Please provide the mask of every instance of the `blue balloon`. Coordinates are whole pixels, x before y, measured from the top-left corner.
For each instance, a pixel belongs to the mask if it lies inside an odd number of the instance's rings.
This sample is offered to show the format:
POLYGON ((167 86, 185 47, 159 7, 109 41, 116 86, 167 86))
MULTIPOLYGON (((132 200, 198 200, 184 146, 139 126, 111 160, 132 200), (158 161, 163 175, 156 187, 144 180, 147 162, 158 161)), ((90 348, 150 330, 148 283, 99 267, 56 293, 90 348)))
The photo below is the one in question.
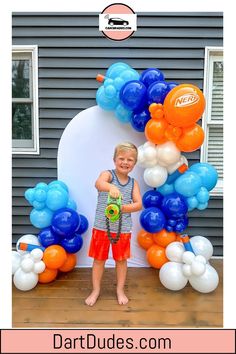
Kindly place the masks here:
POLYGON ((118 104, 115 110, 115 115, 118 120, 122 123, 129 123, 132 115, 132 111, 126 109, 122 104, 118 104))
POLYGON ((41 210, 39 210, 33 209, 30 214, 30 220, 33 226, 34 226, 37 228, 45 228, 51 225, 52 217, 53 217, 53 213, 50 209, 46 208, 45 208, 41 210))
POLYGON ((97 91, 96 95, 96 99, 98 106, 105 110, 110 111, 114 110, 119 103, 119 99, 116 97, 112 98, 109 98, 105 95, 104 86, 101 86, 97 91))
POLYGON ((188 224, 188 218, 186 215, 185 217, 178 220, 177 221, 176 225, 174 227, 174 231, 178 233, 181 233, 187 228, 188 224))
POLYGON ((32 205, 32 204, 34 200, 35 189, 34 188, 30 188, 26 190, 24 194, 26 200, 32 205))
POLYGON ((109 85, 104 88, 104 92, 107 98, 108 97, 110 99, 115 98, 117 93, 117 92, 116 88, 112 85, 109 85))
POLYGON ((189 170, 188 170, 178 178, 177 179, 174 183, 174 187, 177 193, 181 194, 186 197, 190 197, 193 196, 198 193, 202 185, 202 183, 201 179, 198 175, 198 174, 189 170))
POLYGON ((35 200, 34 200, 32 204, 33 207, 37 210, 41 210, 45 208, 45 203, 43 202, 39 202, 35 200))
POLYGON ((208 202, 204 203, 199 203, 197 207, 198 210, 203 210, 207 208, 208 204, 208 202))
POLYGON ((185 216, 188 210, 188 206, 186 198, 185 198, 181 195, 175 192, 170 194, 163 197, 162 203, 162 207, 161 209, 167 218, 171 218, 177 219, 185 216))
POLYGON ((49 189, 53 187, 53 188, 57 188, 60 189, 60 187, 64 189, 68 192, 69 192, 69 190, 67 186, 63 181, 59 180, 55 180, 51 182, 50 182, 48 186, 49 189))
POLYGON ((47 247, 51 245, 58 244, 60 243, 60 239, 59 236, 54 233, 53 232, 51 228, 52 227, 48 227, 41 230, 41 231, 38 235, 38 239, 42 246, 46 248, 47 247))
POLYGON ((77 228, 75 232, 77 235, 77 233, 81 235, 82 234, 86 232, 88 228, 89 225, 88 220, 84 215, 80 214, 79 213, 80 220, 80 224, 78 228, 77 228))
POLYGON ((173 193, 175 191, 174 186, 173 184, 169 184, 165 183, 165 184, 159 187, 158 186, 158 190, 163 196, 166 195, 173 193))
POLYGON ((66 252, 71 253, 75 253, 79 251, 82 247, 83 243, 83 239, 82 239, 81 235, 77 234, 75 234, 73 238, 69 239, 67 238, 63 238, 65 239, 61 240, 60 245, 64 248, 66 252))
POLYGON ((120 75, 122 72, 128 69, 132 69, 131 68, 128 64, 122 62, 119 62, 112 64, 108 69, 105 76, 113 79, 120 75))
POLYGON ((174 82, 168 82, 167 85, 167 93, 169 93, 174 87, 178 86, 178 84, 174 82))
POLYGON ((137 80, 131 80, 133 81, 129 81, 121 88, 120 93, 120 99, 122 103, 127 109, 132 111, 136 110, 140 110, 140 111, 146 106, 147 102, 147 90, 145 85, 139 81, 137 80))
POLYGON ((208 190, 204 187, 201 187, 199 191, 196 196, 197 199, 199 203, 203 203, 203 204, 208 202, 210 197, 209 194, 208 190))
POLYGON ((75 201, 69 197, 68 202, 66 206, 68 208, 75 210, 77 210, 77 205, 75 201))
POLYGON ((34 199, 38 202, 45 202, 47 197, 47 191, 45 189, 39 188, 37 188, 39 187, 35 188, 34 199))
POLYGON ((63 208, 58 210, 53 214, 52 223, 52 231, 62 237, 67 237, 73 234, 75 231, 79 226, 80 222, 80 218, 77 212, 72 209, 68 208, 63 208))
POLYGON ((140 77, 140 81, 144 83, 147 88, 153 83, 159 81, 164 81, 164 75, 159 69, 153 68, 148 68, 141 73, 140 77))
MULTIPOLYGON (((119 91, 125 83, 125 80, 119 77, 118 77, 114 79, 114 84, 115 88, 119 91)), ((105 86, 105 83, 104 84, 105 86)))
POLYGON ((155 103, 159 103, 163 104, 165 98, 168 92, 168 86, 166 82, 162 81, 158 82, 155 82, 149 86, 147 93, 148 99, 147 97, 148 103, 149 105, 155 102, 155 103))
POLYGON ((154 207, 150 207, 142 211, 142 213, 140 215, 140 223, 144 230, 150 233, 155 233, 161 230, 165 227, 166 221, 165 217, 162 211, 158 208, 154 207))
POLYGON ((188 198, 187 197, 188 210, 191 211, 197 207, 198 205, 198 201, 196 197, 197 196, 193 196, 188 198))
POLYGON ((154 207, 159 208, 161 205, 163 197, 160 192, 159 192, 156 190, 149 190, 143 195, 142 200, 144 208, 154 207))
POLYGON ((139 80, 140 75, 139 74, 137 71, 131 68, 129 69, 128 69, 124 71, 120 74, 120 78, 124 80, 125 82, 125 83, 129 81, 135 80, 139 80))
POLYGON ((202 186, 206 188, 208 191, 212 190, 215 186, 217 182, 218 176, 218 174, 215 168, 211 165, 207 163, 195 163, 197 164, 193 164, 189 169, 191 171, 197 173, 199 177, 200 177, 202 182, 202 186))
POLYGON ((43 182, 38 182, 40 183, 36 184, 35 188, 38 189, 38 188, 41 189, 45 190, 47 192, 49 188, 47 184, 43 182))
POLYGON ((133 128, 139 132, 144 132, 145 128, 145 127, 147 123, 151 117, 150 118, 150 113, 148 109, 144 109, 143 111, 136 113, 134 113, 131 117, 131 121, 130 121, 133 128))
POLYGON ((47 194, 46 204, 48 208, 52 210, 53 211, 66 207, 69 198, 68 193, 65 189, 61 188, 59 189, 55 188, 51 187, 53 188, 50 188, 47 194))

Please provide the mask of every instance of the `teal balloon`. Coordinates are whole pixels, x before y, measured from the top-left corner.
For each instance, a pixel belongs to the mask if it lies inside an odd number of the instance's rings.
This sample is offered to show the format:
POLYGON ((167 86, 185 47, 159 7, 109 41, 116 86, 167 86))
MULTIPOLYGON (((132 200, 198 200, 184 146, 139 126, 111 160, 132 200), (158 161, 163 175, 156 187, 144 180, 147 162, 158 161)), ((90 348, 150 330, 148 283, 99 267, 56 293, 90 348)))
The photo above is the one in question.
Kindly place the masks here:
POLYGON ((26 200, 32 205, 32 204, 34 200, 35 189, 34 188, 30 188, 26 190, 24 194, 26 200))
POLYGON ((196 197, 194 196, 192 197, 187 198, 188 210, 188 211, 192 211, 194 209, 198 206, 198 201, 196 197))
POLYGON ((114 84, 114 80, 109 78, 107 80, 106 78, 104 82, 103 83, 103 84, 105 88, 110 85, 113 85, 114 84))
POLYGON ((53 211, 66 207, 67 204, 69 199, 68 193, 62 188, 58 189, 54 188, 50 188, 47 194, 46 205, 47 207, 53 211))
POLYGON ((190 197, 193 196, 198 193, 202 185, 202 183, 201 179, 198 175, 197 173, 187 170, 189 171, 186 172, 177 179, 174 184, 174 189, 175 187, 176 192, 186 197, 190 197))
POLYGON ((128 69, 131 69, 129 65, 125 63, 121 62, 118 62, 111 65, 106 72, 106 77, 112 78, 116 78, 118 76, 124 71, 128 69))
POLYGON ((208 204, 208 202, 204 203, 199 203, 197 207, 198 210, 203 210, 207 208, 208 204))
POLYGON ((51 221, 53 216, 53 212, 49 209, 47 208, 43 208, 45 209, 39 210, 33 209, 30 214, 30 220, 33 226, 34 226, 37 228, 43 228, 47 227, 51 225, 51 221))
POLYGON ((215 168, 211 165, 207 163, 195 163, 197 164, 193 164, 189 169, 189 170, 194 172, 198 174, 198 175, 201 179, 202 183, 202 187, 203 186, 209 191, 213 189, 217 183, 218 178, 218 174, 215 168))
POLYGON ((35 188, 38 189, 42 189, 46 191, 47 192, 49 188, 47 184, 44 182, 38 182, 40 183, 36 184, 35 188))
POLYGON ((199 203, 203 203, 204 204, 208 202, 209 198, 209 194, 208 190, 204 187, 201 187, 199 192, 197 193, 196 197, 199 203))
POLYGON ((77 205, 75 201, 72 199, 70 197, 66 206, 68 208, 75 210, 77 210, 77 205))
POLYGON ((165 184, 160 187, 158 187, 158 191, 164 196, 172 193, 175 191, 174 186, 173 184, 166 184, 168 183, 165 184))
POLYGON ((118 120, 122 123, 129 123, 131 119, 132 113, 132 111, 128 110, 121 104, 120 104, 116 107, 115 111, 115 115, 118 120))
POLYGON ((51 182, 50 182, 48 186, 49 186, 49 190, 52 186, 53 188, 57 188, 59 189, 60 187, 64 189, 68 192, 69 192, 69 190, 67 186, 63 181, 59 180, 55 180, 51 182))
POLYGON ((114 110, 119 103, 119 98, 115 97, 111 99, 106 96, 104 86, 102 86, 97 90, 96 97, 96 101, 99 107, 100 107, 105 110, 110 111, 114 110))
POLYGON ((125 80, 119 77, 115 78, 117 79, 114 79, 114 84, 115 88, 119 91, 124 84, 125 84, 125 80))
POLYGON ((126 70, 120 74, 120 78, 124 80, 126 82, 134 80, 139 80, 140 75, 139 74, 138 72, 133 69, 129 69, 131 70, 126 70))
POLYGON ((32 202, 33 207, 37 210, 41 210, 45 208, 45 202, 41 202, 34 200, 33 204, 32 202))
POLYGON ((35 188, 34 199, 38 202, 45 202, 45 201, 47 197, 47 193, 45 189, 39 188, 35 188))
POLYGON ((116 96, 117 91, 116 89, 113 85, 109 85, 105 87, 104 90, 104 94, 105 92, 106 97, 111 98, 117 97, 116 96))

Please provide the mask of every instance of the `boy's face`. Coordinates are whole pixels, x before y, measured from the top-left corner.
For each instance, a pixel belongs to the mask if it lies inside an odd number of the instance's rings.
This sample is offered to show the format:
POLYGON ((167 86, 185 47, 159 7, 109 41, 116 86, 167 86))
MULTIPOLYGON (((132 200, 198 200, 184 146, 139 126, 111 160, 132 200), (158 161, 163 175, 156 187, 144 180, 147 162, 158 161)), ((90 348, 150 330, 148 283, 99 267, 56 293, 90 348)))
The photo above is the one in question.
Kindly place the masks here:
POLYGON ((115 166, 117 171, 122 174, 127 175, 134 167, 136 163, 136 152, 132 150, 127 150, 123 149, 125 150, 119 150, 117 153, 115 158, 114 159, 115 166))

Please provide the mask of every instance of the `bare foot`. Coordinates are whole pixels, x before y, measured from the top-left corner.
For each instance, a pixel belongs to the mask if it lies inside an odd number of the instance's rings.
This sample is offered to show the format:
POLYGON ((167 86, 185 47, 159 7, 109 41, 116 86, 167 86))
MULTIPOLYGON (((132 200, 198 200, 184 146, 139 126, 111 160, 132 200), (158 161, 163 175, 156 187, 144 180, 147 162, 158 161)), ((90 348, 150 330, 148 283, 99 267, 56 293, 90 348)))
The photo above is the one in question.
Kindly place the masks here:
POLYGON ((101 293, 97 290, 93 290, 91 294, 87 297, 89 298, 86 298, 85 303, 89 306, 93 306, 96 302, 99 296, 99 293, 101 293))
POLYGON ((120 305, 124 305, 128 303, 129 301, 129 300, 125 294, 123 290, 119 290, 119 292, 117 289, 117 296, 118 302, 120 305))

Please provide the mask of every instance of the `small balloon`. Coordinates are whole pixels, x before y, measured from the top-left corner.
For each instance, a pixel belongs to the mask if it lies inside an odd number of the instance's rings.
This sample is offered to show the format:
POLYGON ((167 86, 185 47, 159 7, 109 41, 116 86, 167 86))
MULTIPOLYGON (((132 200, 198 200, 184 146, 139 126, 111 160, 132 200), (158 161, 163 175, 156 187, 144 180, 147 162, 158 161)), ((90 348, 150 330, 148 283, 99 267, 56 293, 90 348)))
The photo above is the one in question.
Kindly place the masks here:
POLYGON ((154 243, 153 238, 153 234, 149 233, 143 229, 142 229, 138 232, 137 237, 137 241, 140 247, 141 247, 146 250, 150 248, 154 243))
POLYGON ((154 233, 159 231, 163 229, 165 225, 166 221, 165 217, 161 210, 157 208, 153 207, 151 207, 142 211, 142 213, 140 215, 140 223, 144 230, 150 233, 154 233))
POLYGON ((28 291, 32 289, 37 285, 38 281, 38 275, 33 272, 24 272, 20 267, 15 273, 13 278, 13 282, 17 289, 24 291, 28 291))
POLYGON ((184 275, 182 269, 182 265, 181 263, 171 262, 166 262, 161 268, 159 274, 160 281, 164 287, 168 289, 173 291, 177 291, 183 289, 186 285, 188 281, 188 280, 184 275))
POLYGON ((168 260, 165 253, 165 248, 162 247, 156 244, 153 244, 147 251, 147 260, 150 265, 154 268, 159 269, 166 263, 168 262, 168 260))

